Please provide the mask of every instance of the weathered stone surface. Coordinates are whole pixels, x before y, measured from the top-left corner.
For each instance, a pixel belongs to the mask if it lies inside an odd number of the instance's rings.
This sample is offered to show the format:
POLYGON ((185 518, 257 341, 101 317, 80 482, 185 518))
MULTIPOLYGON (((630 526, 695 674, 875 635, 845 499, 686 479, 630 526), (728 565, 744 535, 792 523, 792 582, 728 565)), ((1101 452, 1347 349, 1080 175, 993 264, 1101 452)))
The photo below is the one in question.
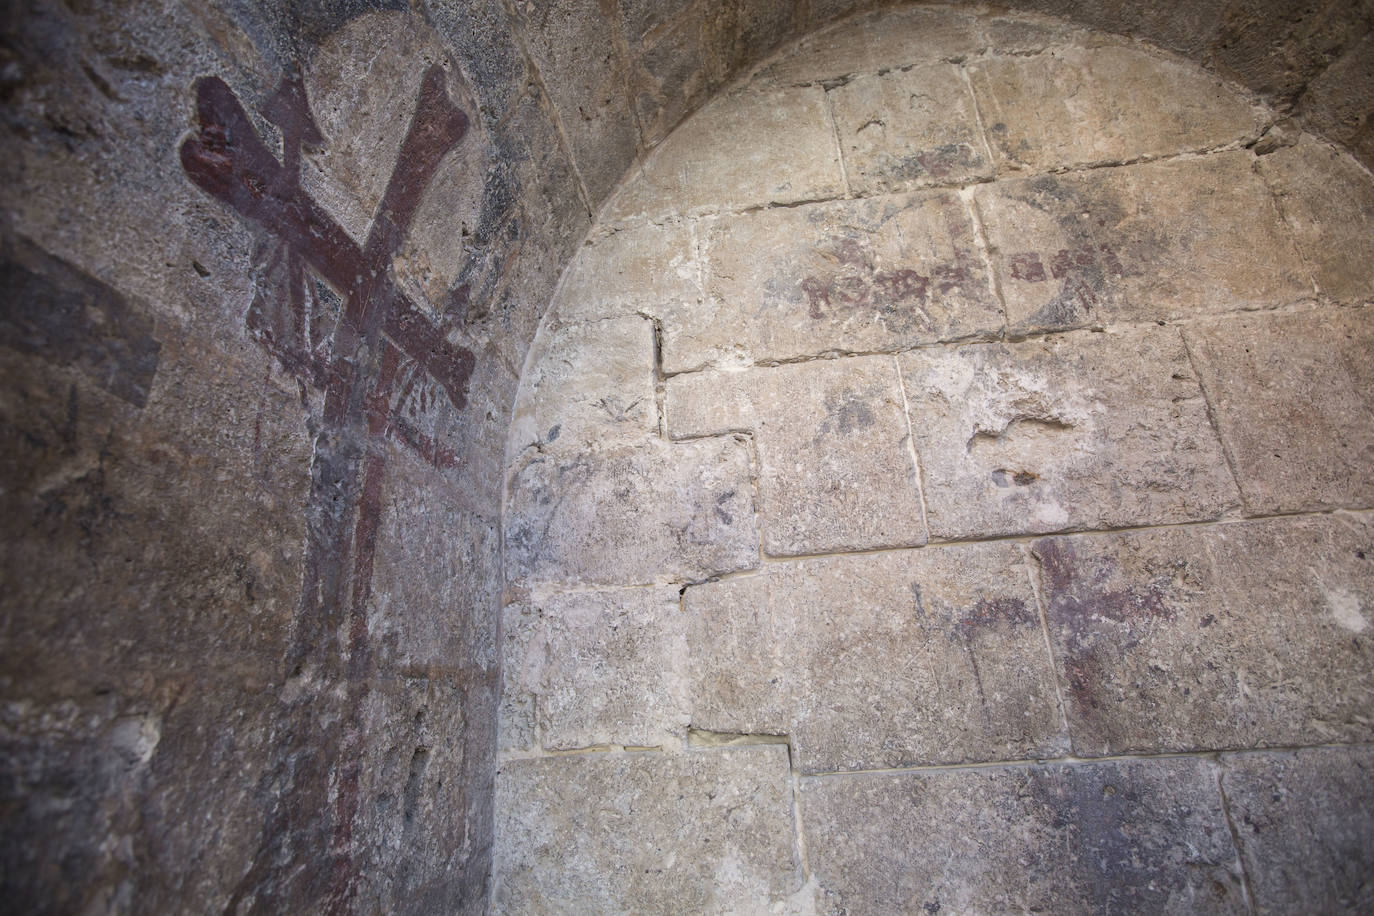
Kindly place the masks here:
POLYGON ((735 364, 787 359, 835 350, 852 352, 897 349, 924 342, 996 335, 1003 322, 966 205, 955 192, 929 192, 907 196, 767 210, 707 224, 704 241, 706 299, 699 309, 664 316, 664 370, 672 373, 712 363, 735 364))
POLYGON ((626 65, 615 45, 613 33, 603 15, 600 0, 574 0, 570 2, 541 1, 520 6, 524 11, 526 45, 557 112, 593 207, 603 201, 632 162, 638 150, 638 135, 624 81, 626 65))
POLYGON ((1374 312, 1365 308, 1304 311, 1286 314, 1246 315, 1198 326, 1186 332, 1248 507, 1258 513, 1341 507, 1367 507, 1374 503, 1374 481, 1368 473, 1374 454, 1374 312))
POLYGON ((677 444, 651 440, 640 446, 609 449, 595 455, 534 457, 510 478, 506 523, 506 564, 508 581, 525 584, 547 583, 625 585, 697 579, 755 566, 759 558, 747 445, 730 437, 677 444))
POLYGON ((1294 233, 1301 251, 1314 270, 1317 283, 1322 291, 1337 300, 1350 301, 1374 297, 1374 199, 1374 182, 1368 172, 1344 153, 1305 134, 1297 144, 1259 158, 1258 169, 1276 190, 1281 210, 1294 233))
POLYGON ((885 11, 850 20, 818 34, 806 37, 762 70, 759 79, 764 82, 784 84, 816 83, 858 73, 900 68, 921 61, 935 61, 966 56, 978 49, 979 39, 975 18, 970 14, 947 7, 913 6, 903 9, 885 11))
POLYGON ((770 555, 791 555, 838 550, 920 545, 926 540, 919 487, 902 407, 902 394, 892 358, 864 357, 840 360, 823 360, 736 372, 707 372, 675 376, 668 381, 665 407, 670 435, 677 437, 711 436, 742 430, 752 433, 758 458, 758 498, 763 550, 770 555))
POLYGON ((1360 10, 1360 3, 1346 0, 1317 0, 1311 3, 1295 4, 1280 0, 1234 0, 1225 5, 1219 31, 1213 41, 1208 55, 1211 65, 1228 76, 1233 75, 1250 88, 1279 106, 1289 106, 1300 92, 1361 35, 1369 29, 1368 10, 1360 10))
POLYGON ((922 478, 931 537, 954 538, 1210 519, 1236 503, 1238 496, 1178 331, 1155 329, 1105 335, 1078 333, 1012 344, 985 344, 944 351, 920 350, 899 357, 922 478))
POLYGON ((608 203, 602 217, 613 220, 642 215, 681 214, 837 197, 844 193, 841 167, 822 88, 812 87, 766 91, 735 92, 716 99, 686 122, 650 155, 639 173, 608 203))
POLYGON ((766 912, 795 886, 791 789, 786 747, 774 745, 677 753, 583 754, 506 762, 498 773, 494 907, 504 913, 581 913, 766 912))
POLYGON ((509 745, 564 750, 610 745, 640 747, 681 746, 689 720, 685 670, 688 662, 679 591, 675 586, 594 591, 525 598, 518 607, 507 608, 507 622, 520 630, 519 644, 508 638, 509 651, 505 659, 505 707, 512 710, 509 745), (534 736, 517 734, 531 725, 537 730, 534 736), (530 710, 524 725, 520 710, 530 710))
POLYGON ((938 62, 871 76, 859 76, 829 93, 851 191, 860 195, 906 190, 935 185, 950 186, 992 176, 990 157, 978 127, 973 96, 958 66, 938 62))
POLYGON ((574 455, 623 442, 635 442, 657 432, 659 423, 655 385, 655 346, 652 321, 639 315, 545 329, 533 347, 510 429, 508 451, 513 457, 532 447, 574 455))
POLYGON ((1334 914, 1359 912, 1369 906, 1369 875, 1374 872, 1374 757, 1368 748, 1325 748, 1290 752, 1222 756, 1222 784, 1257 914, 1289 913, 1334 914))
POLYGON ((974 191, 987 230, 992 260, 1006 304, 1009 329, 1017 333, 1129 322, 1183 318, 1229 310, 1281 305, 1312 294, 1311 280, 1264 183, 1252 173, 1249 153, 1233 152, 1196 160, 1150 164, 997 183, 974 191))
POLYGON ((1043 169, 1074 164, 1110 162, 1218 146, 1257 134, 1261 123, 1259 110, 1219 79, 1197 68, 1128 45, 1096 48, 1070 47, 1032 56, 993 57, 970 62, 969 71, 995 161, 1001 169, 1043 169))
POLYGON ((1244 893, 1212 763, 1179 759, 1065 766, 988 768, 946 772, 829 776, 801 781, 801 810, 808 860, 817 882, 816 911, 831 916, 846 913, 872 914, 1021 912, 1108 913, 1246 913, 1244 893))
POLYGON ((632 100, 641 126, 645 147, 651 147, 663 140, 674 127, 706 100, 714 82, 704 42, 702 17, 707 13, 703 6, 697 4, 688 13, 658 27, 650 40, 635 57, 632 72, 632 100))
POLYGON ((568 268, 550 310, 550 323, 557 325, 631 314, 659 315, 694 309, 701 298, 699 272, 693 230, 689 223, 660 224, 642 220, 595 235, 587 240, 568 268))
POLYGON ((1055 47, 1069 45, 1080 47, 1119 46, 1120 39, 1078 27, 1062 19, 1024 14, 994 14, 981 17, 980 22, 984 48, 987 52, 1000 55, 1033 54, 1055 47))
POLYGON ((1366 741, 1374 734, 1367 712, 1374 701, 1374 650, 1365 634, 1374 616, 1374 529, 1368 516, 1293 520, 1283 519, 1153 531, 1041 539, 1035 543, 1052 640, 1065 690, 1064 697, 1076 754, 1086 755, 1366 741))
POLYGON ((683 602, 690 628, 693 726, 717 732, 789 735, 797 768, 807 772, 1059 756, 1067 747, 1057 706, 1055 683, 1024 556, 1015 544, 958 546, 767 565, 760 574, 687 588, 683 602))
POLYGON ((1374 109, 1374 29, 1348 47, 1345 52, 1308 85, 1297 106, 1302 120, 1307 126, 1331 140, 1344 144, 1367 165, 1374 164, 1374 119, 1369 115, 1374 109))

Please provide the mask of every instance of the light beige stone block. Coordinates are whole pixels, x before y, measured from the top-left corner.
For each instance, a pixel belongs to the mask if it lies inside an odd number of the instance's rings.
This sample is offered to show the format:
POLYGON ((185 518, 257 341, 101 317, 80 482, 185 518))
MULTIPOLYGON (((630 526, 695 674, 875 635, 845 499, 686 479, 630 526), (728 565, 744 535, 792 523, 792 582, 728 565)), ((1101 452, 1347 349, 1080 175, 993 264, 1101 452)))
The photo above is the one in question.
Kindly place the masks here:
POLYGON ((993 250, 992 261, 1006 305, 1009 330, 1018 333, 1129 322, 1183 319, 1216 312, 1287 304, 1314 293, 1309 276, 1263 181, 1253 174, 1249 153, 1233 152, 1197 159, 1002 182, 978 188, 974 194, 993 250))
POLYGON ((889 546, 913 546, 926 541, 917 478, 902 409, 902 397, 894 362, 889 356, 826 360, 741 371, 704 372, 676 376, 668 380, 665 407, 670 435, 681 438, 744 431, 752 433, 758 457, 758 487, 763 551, 776 556, 889 546))
POLYGON ((1258 159, 1258 170, 1275 188, 1283 214, 1292 227, 1303 254, 1313 266, 1320 290, 1339 301, 1361 301, 1374 296, 1374 178, 1347 154, 1304 134, 1298 143, 1258 159))
POLYGON ((1175 914, 1248 912, 1240 872, 1211 762, 1175 759, 1066 766, 994 768, 945 772, 835 776, 802 781, 801 808, 808 860, 817 884, 815 911, 833 916, 851 912, 887 916, 935 913, 1150 913, 1175 914))
POLYGON ((496 778, 494 909, 510 914, 768 913, 797 885, 790 778, 786 747, 774 745, 692 751, 683 753, 581 754, 505 762, 496 778))
POLYGON ((828 81, 853 74, 900 68, 919 62, 939 61, 964 57, 976 51, 980 42, 977 21, 968 13, 946 7, 912 6, 855 18, 802 40, 763 68, 758 77, 761 82, 787 85, 828 81))
POLYGON ((1374 754, 1367 748, 1323 748, 1289 752, 1222 756, 1222 782, 1257 914, 1293 913, 1330 914, 1356 913, 1369 906, 1368 876, 1374 873, 1374 754))
POLYGON ((759 560, 747 444, 727 437, 676 444, 654 439, 636 447, 619 447, 588 456, 536 456, 511 475, 507 500, 505 560, 508 580, 518 584, 628 585, 700 579, 755 566, 759 560))
POLYGON ((713 731, 789 735, 798 769, 809 772, 1055 756, 1066 751, 1053 674, 1025 559, 1017 544, 957 546, 772 564, 756 575, 689 587, 683 599, 691 637, 692 725, 713 731))
POLYGON ((656 400, 655 345, 652 321, 638 315, 541 330, 525 372, 509 434, 508 451, 512 457, 531 447, 568 453, 592 451, 617 443, 637 442, 657 432, 659 419, 656 400))
POLYGON ((1140 532, 1048 538, 1033 545, 1042 569, 1042 586, 1076 754, 1090 755, 1369 741, 1374 733, 1368 713, 1374 705, 1374 645, 1374 531, 1369 518, 1282 519, 1140 532))
POLYGON ((928 192, 907 196, 761 211, 715 222, 704 229, 707 298, 700 311, 669 316, 664 319, 664 370, 672 373, 711 364, 739 365, 836 351, 859 352, 896 349, 924 342, 993 335, 1001 330, 1002 317, 965 203, 954 192, 928 192))
POLYGON ((1065 47, 1032 56, 991 57, 970 62, 969 71, 995 160, 1000 168, 1042 170, 1065 165, 1112 162, 1214 147, 1259 134, 1262 111, 1225 82, 1195 66, 1127 45, 1095 48, 1065 47))
POLYGON ((1187 336, 1248 507, 1255 513, 1374 506, 1374 378, 1374 311, 1365 309, 1323 309, 1286 314, 1242 315, 1189 329, 1187 336))
POLYGON ((1211 519, 1238 502, 1238 495, 1178 331, 1151 329, 1114 334, 1073 333, 1012 344, 977 344, 953 350, 920 350, 900 357, 932 538, 958 538, 1211 519))
POLYGON ((938 63, 858 77, 830 92, 831 104, 851 191, 859 196, 934 186, 950 186, 992 176, 990 157, 978 127, 973 96, 958 66, 938 63))
POLYGON ((644 219, 625 225, 600 231, 589 238, 571 262, 550 307, 550 324, 557 325, 635 314, 658 316, 665 311, 693 308, 700 298, 699 270, 691 228, 686 222, 655 223, 644 219))
MULTIPOLYGON (((520 631, 518 636, 507 631, 508 652, 504 662, 504 707, 512 710, 512 734, 520 728, 537 729, 537 746, 554 751, 610 745, 641 747, 680 746, 685 738, 689 719, 685 670, 687 655, 678 588, 655 587, 529 596, 517 608, 506 608, 506 622, 520 631)), ((536 742, 526 737, 524 747, 534 746, 536 742)))
POLYGON ((632 217, 734 210, 750 206, 831 198, 844 194, 839 157, 822 88, 810 87, 736 93, 718 97, 677 129, 646 161, 639 173, 629 180, 607 205, 602 218, 614 220, 632 217))

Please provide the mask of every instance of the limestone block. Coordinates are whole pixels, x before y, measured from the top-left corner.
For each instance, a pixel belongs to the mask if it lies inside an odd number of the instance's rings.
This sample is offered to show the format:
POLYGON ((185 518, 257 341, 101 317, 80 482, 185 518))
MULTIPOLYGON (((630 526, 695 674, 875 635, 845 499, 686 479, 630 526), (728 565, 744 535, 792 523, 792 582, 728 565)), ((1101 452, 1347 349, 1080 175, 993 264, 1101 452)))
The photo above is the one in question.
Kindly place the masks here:
POLYGON ((536 342, 524 377, 508 440, 509 453, 514 456, 534 446, 570 454, 641 440, 657 432, 658 420, 655 386, 655 345, 651 319, 631 316, 543 330, 536 342))
POLYGON ((1018 545, 1004 543, 955 546, 768 565, 757 575, 689 587, 683 598, 690 629, 693 726, 714 731, 789 735, 799 770, 810 772, 1056 756, 1066 751, 1051 667, 1024 558, 1018 545))
POLYGON ((906 190, 929 186, 964 184, 974 179, 992 177, 991 159, 979 130, 972 94, 958 66, 939 62, 870 76, 859 76, 829 93, 851 191, 860 195, 906 190))
POLYGON ((1066 47, 1033 56, 990 57, 970 62, 969 72, 998 169, 1046 169, 1067 165, 1111 162, 1221 146, 1259 133, 1262 111, 1220 79, 1194 66, 1129 46, 1091 48, 1066 47))
POLYGON ((921 350, 899 356, 922 478, 931 537, 956 538, 1212 519, 1237 502, 1238 496, 1178 331, 1150 329, 1113 334, 1076 333, 1011 344, 980 344, 952 350, 921 350))
POLYGON ((1257 513, 1340 507, 1367 507, 1374 503, 1374 480, 1369 473, 1374 451, 1374 313, 1366 308, 1355 310, 1332 309, 1268 315, 1246 315, 1202 325, 1186 332, 1248 507, 1257 513))
POLYGON ((1003 182, 976 189, 975 198, 986 227, 1011 332, 1022 333, 1125 322, 1177 319, 1230 310, 1286 304, 1313 293, 1309 276, 1263 181, 1252 173, 1249 153, 1233 152, 1197 159, 1003 182))
POLYGON ((1319 288, 1334 299, 1346 301, 1374 298, 1374 179, 1346 154, 1306 134, 1296 144, 1258 159, 1258 170, 1275 188, 1283 214, 1292 228, 1304 256, 1313 267, 1319 288))
MULTIPOLYGON (((656 28, 652 37, 634 59, 632 100, 643 131, 645 147, 651 147, 663 140, 674 127, 709 97, 709 91, 716 87, 710 73, 702 19, 709 11, 696 5, 685 14, 656 28)), ((659 5, 645 3, 645 7, 659 5)))
POLYGON ((925 537, 916 470, 910 449, 897 373, 891 357, 864 357, 840 360, 826 360, 733 372, 706 372, 676 376, 668 380, 665 407, 670 434, 675 437, 707 436, 742 430, 752 432, 757 453, 758 494, 763 550, 771 556, 923 544, 925 537))
POLYGON ((678 753, 590 753, 506 762, 497 776, 494 908, 502 913, 602 913, 765 913, 795 885, 791 788, 786 747, 774 745, 678 753))
POLYGON ((1374 616, 1374 531, 1368 517, 1257 521, 1193 528, 1041 539, 1034 544, 1076 754, 1087 755, 1366 741, 1374 735, 1368 712, 1374 700, 1374 650, 1365 634, 1374 616))
POLYGON ((665 140, 606 206, 602 219, 616 220, 641 215, 681 214, 837 197, 843 193, 843 178, 822 88, 812 87, 728 94, 712 101, 665 140))
POLYGON ((593 591, 529 597, 517 608, 507 607, 507 623, 520 629, 518 637, 507 631, 509 651, 504 662, 506 705, 514 713, 509 731, 511 747, 534 745, 530 735, 516 736, 523 729, 537 726, 538 744, 546 749, 574 749, 608 745, 647 747, 682 743, 689 720, 684 669, 688 661, 679 592, 676 586, 593 591))
POLYGON ((537 456, 512 474, 508 492, 505 554, 508 580, 520 584, 554 583, 596 585, 626 585, 699 579, 757 565, 758 548, 747 444, 728 437, 677 444, 654 439, 636 447, 620 447, 585 456, 537 456))
POLYGON ((838 351, 892 350, 924 342, 996 335, 1003 320, 965 203, 954 192, 929 192, 907 196, 761 211, 720 220, 704 230, 706 300, 699 310, 664 317, 664 369, 669 373, 698 367, 708 363, 744 364, 838 351))
POLYGON ((1222 756, 1222 782, 1257 914, 1301 912, 1316 914, 1354 913, 1369 906, 1368 876, 1374 872, 1374 760, 1368 748, 1325 748, 1288 752, 1222 756))
POLYGON ((786 85, 827 81, 853 74, 900 68, 918 62, 961 58, 975 52, 980 44, 975 18, 968 13, 944 7, 913 6, 904 9, 888 10, 850 20, 802 40, 762 69, 759 80, 786 85))
POLYGON ((1000 55, 1024 55, 1035 54, 1058 46, 1071 45, 1079 47, 1122 46, 1127 40, 1074 26, 1064 19, 1014 13, 985 15, 980 21, 984 49, 990 53, 1000 55))
POLYGON ((1246 903, 1212 763, 1199 760, 1171 759, 1067 766, 993 768, 940 772, 831 776, 801 782, 801 815, 809 864, 818 884, 816 912, 835 916, 846 912, 867 914, 1051 912, 1059 914, 1118 913, 1245 913, 1246 903))
POLYGON ((643 220, 590 237, 570 264, 552 303, 550 324, 558 325, 632 314, 659 315, 676 310, 686 310, 695 307, 700 298, 699 269, 691 227, 684 223, 657 224, 643 220))

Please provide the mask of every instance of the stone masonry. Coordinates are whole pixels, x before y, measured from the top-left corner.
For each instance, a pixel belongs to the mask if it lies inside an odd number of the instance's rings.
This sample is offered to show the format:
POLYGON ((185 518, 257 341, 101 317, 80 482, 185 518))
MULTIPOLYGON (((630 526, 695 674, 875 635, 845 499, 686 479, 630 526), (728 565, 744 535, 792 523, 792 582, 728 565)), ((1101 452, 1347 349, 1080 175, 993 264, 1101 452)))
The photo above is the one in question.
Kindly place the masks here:
POLYGON ((1216 76, 1140 44, 1028 17, 922 9, 852 19, 767 62, 672 134, 610 199, 556 295, 525 370, 507 454, 506 571, 494 899, 498 912, 963 913, 1336 913, 1369 909, 1374 822, 1374 274, 1368 256, 1374 182, 1362 167, 1216 76))

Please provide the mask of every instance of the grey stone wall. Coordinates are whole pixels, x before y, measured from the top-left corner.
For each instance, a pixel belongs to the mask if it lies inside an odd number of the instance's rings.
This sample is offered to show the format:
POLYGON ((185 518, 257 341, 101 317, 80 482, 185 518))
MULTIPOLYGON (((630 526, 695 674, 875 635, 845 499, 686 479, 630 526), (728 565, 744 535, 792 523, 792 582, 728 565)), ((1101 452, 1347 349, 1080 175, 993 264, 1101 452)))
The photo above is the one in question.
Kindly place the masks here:
MULTIPOLYGON (((0 538, 0 682, 4 906, 25 912, 248 910, 481 912, 491 857, 503 447, 526 350, 560 273, 618 181, 683 118, 775 48, 861 6, 820 0, 559 3, 486 0, 96 3, 10 3, 0 26, 4 305, 0 320, 0 538)), ((1306 125, 1371 160, 1371 7, 1367 4, 1178 3, 1021 3, 1175 49, 1256 90, 1306 125)))

